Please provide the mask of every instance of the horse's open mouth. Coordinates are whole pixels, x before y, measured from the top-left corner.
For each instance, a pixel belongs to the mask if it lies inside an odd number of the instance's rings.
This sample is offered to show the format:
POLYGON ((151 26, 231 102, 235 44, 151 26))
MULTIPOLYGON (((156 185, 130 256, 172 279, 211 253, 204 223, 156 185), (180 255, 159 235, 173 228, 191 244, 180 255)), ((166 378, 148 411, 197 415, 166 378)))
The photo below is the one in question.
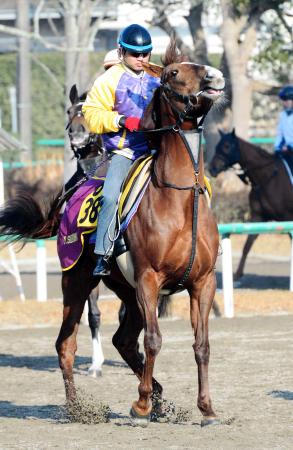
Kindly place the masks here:
POLYGON ((211 87, 207 87, 203 89, 202 96, 212 99, 217 98, 223 95, 223 89, 216 89, 211 87))

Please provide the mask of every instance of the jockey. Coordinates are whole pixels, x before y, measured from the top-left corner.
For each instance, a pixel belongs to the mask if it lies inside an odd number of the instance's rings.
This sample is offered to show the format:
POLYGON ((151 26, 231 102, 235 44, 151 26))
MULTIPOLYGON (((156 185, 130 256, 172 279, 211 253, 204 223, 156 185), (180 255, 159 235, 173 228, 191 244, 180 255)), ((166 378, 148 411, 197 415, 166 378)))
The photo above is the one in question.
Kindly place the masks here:
POLYGON ((280 114, 278 126, 277 131, 277 136, 275 142, 275 149, 276 153, 283 156, 289 153, 293 155, 293 86, 287 86, 280 90, 279 97, 283 103, 284 110, 280 114))
POLYGON ((132 24, 124 29, 119 36, 118 45, 118 54, 121 62, 113 66, 100 76, 96 80, 88 94, 82 110, 89 129, 93 133, 102 134, 104 146, 111 158, 111 162, 103 188, 103 203, 99 215, 95 251, 97 255, 97 262, 94 275, 104 276, 109 274, 108 258, 112 256, 115 230, 116 215, 121 186, 130 167, 137 158, 149 152, 148 145, 142 133, 134 133, 139 127, 140 120, 146 108, 150 102, 154 91, 160 84, 159 78, 153 77, 144 72, 142 63, 150 61, 152 42, 149 32, 143 27, 136 24, 132 24))

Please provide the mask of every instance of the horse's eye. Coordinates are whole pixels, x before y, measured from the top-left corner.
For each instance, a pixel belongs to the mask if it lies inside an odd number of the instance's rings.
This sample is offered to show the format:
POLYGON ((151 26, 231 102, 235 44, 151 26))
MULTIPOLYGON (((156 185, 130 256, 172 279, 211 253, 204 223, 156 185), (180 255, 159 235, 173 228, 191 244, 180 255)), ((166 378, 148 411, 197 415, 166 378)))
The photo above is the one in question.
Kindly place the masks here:
POLYGON ((178 70, 172 70, 171 73, 172 77, 176 77, 177 73, 178 75, 178 70))
POLYGON ((227 154, 229 154, 230 150, 230 147, 228 143, 225 143, 223 146, 223 152, 227 154))

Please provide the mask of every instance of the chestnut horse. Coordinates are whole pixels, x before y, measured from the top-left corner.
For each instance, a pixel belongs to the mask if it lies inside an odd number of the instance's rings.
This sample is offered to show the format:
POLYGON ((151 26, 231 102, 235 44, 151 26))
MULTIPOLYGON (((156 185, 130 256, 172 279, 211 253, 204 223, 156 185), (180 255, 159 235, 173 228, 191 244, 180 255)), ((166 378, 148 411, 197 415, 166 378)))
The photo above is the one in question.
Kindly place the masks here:
MULTIPOLYGON (((152 398, 162 398, 162 387, 153 377, 155 359, 160 350, 162 341, 156 313, 159 293, 162 288, 176 289, 187 289, 190 297, 190 312, 194 338, 193 348, 198 369, 198 406, 203 415, 202 425, 217 423, 217 419, 212 407, 208 381, 209 350, 208 319, 214 296, 216 285, 214 268, 217 256, 219 241, 217 225, 204 194, 204 164, 200 141, 202 117, 206 115, 215 101, 221 98, 224 85, 224 80, 221 72, 210 67, 180 61, 175 46, 172 42, 165 54, 164 67, 145 64, 144 70, 161 78, 161 86, 156 90, 142 122, 142 129, 158 129, 149 135, 157 135, 158 150, 153 165, 152 177, 136 213, 123 236, 132 256, 135 278, 135 287, 130 286, 122 275, 114 259, 110 276, 104 278, 105 283, 125 303, 126 313, 113 338, 113 344, 139 380, 139 399, 132 404, 130 413, 134 423, 143 426, 148 424, 152 407, 152 398), (142 330, 144 330, 145 363, 143 364, 137 352, 137 341, 142 330)), ((65 384, 66 395, 69 402, 74 401, 76 395, 73 377, 73 364, 77 347, 76 338, 80 319, 86 299, 91 291, 100 282, 99 278, 91 276, 96 263, 92 245, 85 245, 85 249, 76 266, 62 274, 62 284, 64 305, 63 320, 56 346, 65 384)), ((56 212, 61 205, 54 203, 55 214, 44 215, 38 226, 24 230, 23 222, 19 225, 23 236, 33 236, 57 232, 56 212)), ((4 225, 5 208, 0 217, 3 232, 18 232, 13 223, 4 225)), ((28 202, 31 214, 34 205, 28 202)))
MULTIPOLYGON (((220 131, 221 138, 216 147, 215 154, 209 165, 209 170, 212 176, 216 176, 221 172, 230 168, 238 162, 245 174, 240 177, 247 177, 251 185, 251 190, 249 196, 250 213, 252 222, 275 221, 293 221, 293 188, 286 169, 281 159, 274 154, 271 154, 259 147, 238 137, 234 130, 230 133, 224 133, 220 131)), ((252 246, 258 235, 248 235, 247 239, 245 243, 240 261, 234 277, 236 281, 243 276, 244 267, 247 256, 252 246)))

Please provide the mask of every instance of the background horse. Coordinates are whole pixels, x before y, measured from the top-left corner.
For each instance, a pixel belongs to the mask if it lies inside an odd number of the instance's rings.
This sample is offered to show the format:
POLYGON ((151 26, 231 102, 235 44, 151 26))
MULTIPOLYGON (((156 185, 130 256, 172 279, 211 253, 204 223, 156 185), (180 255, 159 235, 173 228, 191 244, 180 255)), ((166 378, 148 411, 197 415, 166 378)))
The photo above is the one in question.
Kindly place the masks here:
MULTIPOLYGON (((249 196, 250 214, 252 222, 272 221, 288 221, 293 220, 293 187, 285 167, 282 161, 278 156, 271 154, 259 147, 236 136, 234 129, 231 133, 224 133, 220 131, 221 138, 216 147, 215 154, 209 165, 209 170, 212 176, 216 176, 221 172, 231 168, 234 164, 239 163, 244 172, 241 178, 246 177, 249 181, 251 185, 251 190, 249 196)), ((236 281, 243 276, 244 267, 247 256, 254 242, 258 235, 248 235, 237 270, 235 274, 236 281)))
MULTIPOLYGON (((217 226, 204 194, 204 165, 199 136, 198 118, 205 116, 213 104, 222 94, 224 80, 221 72, 208 66, 179 62, 176 46, 172 42, 165 55, 164 68, 153 65, 145 65, 145 71, 161 77, 162 85, 156 91, 143 121, 143 129, 159 128, 158 151, 154 161, 152 177, 139 207, 124 235, 133 260, 136 286, 129 286, 113 260, 111 275, 105 278, 104 282, 125 304, 126 312, 113 339, 114 346, 139 379, 139 399, 133 403, 131 410, 132 419, 136 424, 145 425, 149 422, 151 410, 161 403, 152 403, 152 398, 162 399, 162 387, 153 377, 154 364, 162 342, 156 313, 159 293, 162 288, 177 289, 187 289, 190 296, 191 320, 194 336, 193 348, 198 369, 198 397, 197 404, 204 417, 202 425, 216 423, 216 416, 212 408, 208 383, 209 346, 208 331, 208 318, 214 296, 216 284, 214 269, 219 245, 217 226), (145 361, 143 365, 137 351, 138 337, 144 328, 145 361)), ((85 245, 84 253, 72 269, 62 273, 62 285, 64 304, 63 320, 56 346, 65 384, 66 395, 69 402, 74 401, 76 393, 73 378, 73 367, 78 326, 86 298, 99 281, 98 277, 91 276, 96 262, 92 245, 85 245)), ((18 234, 21 230, 23 238, 57 231, 58 225, 56 218, 61 206, 57 200, 48 214, 41 214, 33 203, 26 203, 25 209, 29 208, 30 216, 34 218, 34 228, 28 222, 25 229, 23 220, 7 221, 14 206, 6 205, 0 216, 1 232, 18 234)))
MULTIPOLYGON (((80 181, 90 176, 89 174, 97 169, 97 167, 102 161, 104 152, 102 138, 98 135, 89 133, 84 120, 82 112, 82 106, 85 100, 87 93, 79 95, 76 85, 72 85, 69 96, 72 105, 67 109, 68 123, 66 127, 68 133, 70 143, 74 156, 77 160, 77 170, 67 182, 64 187, 65 193, 71 192, 71 196, 79 186, 80 181)), ((104 357, 101 343, 100 328, 101 312, 98 306, 99 288, 97 285, 88 296, 88 321, 91 332, 92 340, 92 363, 87 372, 94 377, 102 376, 102 365, 104 361, 104 357)))

